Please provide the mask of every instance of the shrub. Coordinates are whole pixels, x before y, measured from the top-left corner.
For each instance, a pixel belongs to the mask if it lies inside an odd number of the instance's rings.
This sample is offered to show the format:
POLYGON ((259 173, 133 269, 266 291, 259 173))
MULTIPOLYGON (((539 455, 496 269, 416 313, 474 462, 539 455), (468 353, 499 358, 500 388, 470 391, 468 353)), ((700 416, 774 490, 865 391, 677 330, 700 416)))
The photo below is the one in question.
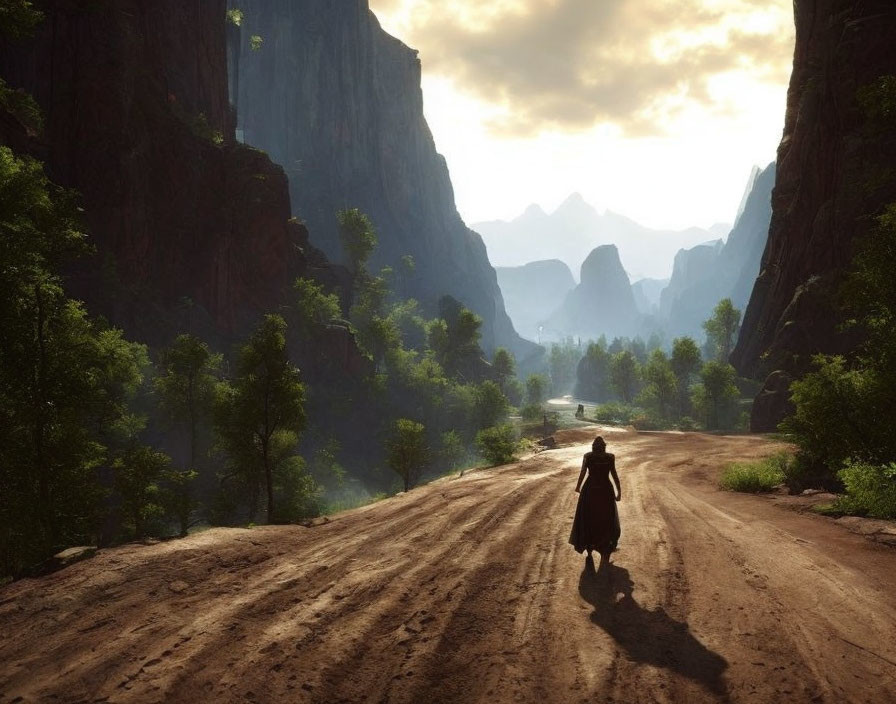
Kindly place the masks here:
POLYGON ((521 415, 524 420, 529 421, 541 420, 544 412, 542 408, 539 404, 528 404, 521 409, 521 415))
POLYGON ((512 426, 505 424, 482 430, 477 434, 476 443, 479 450, 484 459, 492 466, 511 463, 516 459, 514 455, 518 446, 516 434, 512 426))
POLYGON ((614 424, 619 425, 626 425, 631 424, 633 418, 640 415, 644 415, 643 409, 616 402, 610 402, 596 407, 594 411, 594 417, 597 422, 614 424))
POLYGON ((858 462, 848 461, 845 466, 838 474, 846 489, 846 495, 839 498, 835 503, 835 507, 845 513, 868 516, 874 518, 889 519, 896 518, 896 462, 881 466, 858 462))
POLYGON ((721 487, 726 490, 750 493, 759 493, 771 491, 785 481, 786 470, 791 461, 788 453, 780 453, 758 462, 746 463, 731 463, 723 471, 720 481, 721 487))
POLYGON ((689 416, 684 416, 679 419, 677 424, 677 428, 682 431, 694 431, 698 430, 698 425, 696 421, 689 416))

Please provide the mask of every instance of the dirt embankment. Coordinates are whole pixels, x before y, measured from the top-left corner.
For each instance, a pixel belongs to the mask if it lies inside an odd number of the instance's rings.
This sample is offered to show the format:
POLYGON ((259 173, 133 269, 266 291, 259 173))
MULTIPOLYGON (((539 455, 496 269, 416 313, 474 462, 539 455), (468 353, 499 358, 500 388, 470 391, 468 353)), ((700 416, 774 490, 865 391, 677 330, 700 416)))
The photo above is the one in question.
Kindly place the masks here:
MULTIPOLYGON (((712 481, 723 463, 771 454, 775 444, 761 438, 671 434, 606 433, 623 479, 622 540, 612 566, 593 574, 566 542, 576 499, 573 489, 584 446, 563 447, 504 468, 473 472, 341 515, 322 526, 213 530, 177 542, 113 549, 47 578, 17 582, 0 590, 0 701, 123 702, 666 702, 735 701, 768 702, 896 702, 896 628, 896 550, 866 541, 823 518, 786 511, 763 499, 719 492, 712 481)), ((592 430, 567 433, 564 442, 588 442, 592 430)))

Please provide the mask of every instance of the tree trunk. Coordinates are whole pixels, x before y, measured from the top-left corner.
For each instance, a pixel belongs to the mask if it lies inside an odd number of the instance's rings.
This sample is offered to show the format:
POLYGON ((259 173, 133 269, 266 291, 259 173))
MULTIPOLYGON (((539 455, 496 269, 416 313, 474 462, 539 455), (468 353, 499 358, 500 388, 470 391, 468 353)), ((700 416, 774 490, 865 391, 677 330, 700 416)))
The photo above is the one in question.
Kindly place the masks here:
POLYGON ((273 523, 274 517, 274 500, 273 491, 272 470, 268 455, 268 446, 266 441, 263 446, 263 452, 267 497, 267 523, 273 523))

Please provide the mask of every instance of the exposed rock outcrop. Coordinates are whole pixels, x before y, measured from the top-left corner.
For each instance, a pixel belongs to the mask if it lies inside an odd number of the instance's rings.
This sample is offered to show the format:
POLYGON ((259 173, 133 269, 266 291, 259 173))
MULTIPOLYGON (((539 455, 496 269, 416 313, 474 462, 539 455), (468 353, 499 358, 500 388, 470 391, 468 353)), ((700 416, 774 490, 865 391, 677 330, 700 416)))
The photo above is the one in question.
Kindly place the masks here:
POLYGON ((497 280, 480 237, 467 228, 457 212, 447 166, 437 151, 423 114, 420 62, 416 52, 383 31, 364 0, 241 0, 237 4, 244 15, 238 73, 239 128, 246 141, 264 149, 287 169, 295 214, 308 224, 313 239, 333 260, 342 258, 335 213, 345 207, 356 207, 368 214, 377 229, 379 242, 372 264, 398 266, 403 256, 412 255, 416 265, 415 274, 400 282, 401 294, 419 299, 428 313, 436 313, 438 300, 445 294, 454 297, 483 317, 483 347, 506 346, 523 358, 537 351, 537 347, 517 336, 507 315, 497 280), (254 33, 264 38, 263 48, 254 52, 245 45, 254 33))
POLYGON ((681 251, 676 257, 673 275, 661 298, 661 315, 668 333, 673 336, 684 335, 702 337, 702 323, 709 318, 715 305, 723 298, 730 298, 736 308, 744 312, 758 273, 763 250, 766 244, 771 216, 771 194, 775 181, 775 165, 773 163, 763 170, 754 170, 751 174, 746 194, 737 219, 724 245, 717 243, 681 251))
POLYGON ((662 291, 668 286, 670 279, 642 279, 632 283, 632 290, 635 300, 637 308, 641 314, 652 315, 658 314, 662 291))
POLYGON ((896 200, 896 181, 883 177, 896 161, 896 143, 891 132, 873 133, 858 99, 858 90, 875 82, 882 75, 896 75, 896 54, 893 50, 893 38, 896 34, 896 9, 891 0, 869 0, 859 3, 836 0, 795 0, 796 46, 783 139, 778 151, 777 183, 773 195, 770 233, 756 284, 745 315, 742 334, 731 359, 742 375, 768 379, 752 417, 753 430, 773 430, 787 411, 788 382, 805 372, 813 353, 848 351, 855 342, 839 334, 833 294, 854 253, 854 243, 868 231, 884 204, 896 200))
MULTIPOLYGON (((154 1, 103 0, 86 5, 72 0, 42 2, 47 18, 32 41, 0 47, 0 76, 32 94, 44 110, 46 126, 40 142, 33 145, 54 181, 82 192, 87 224, 99 254, 71 279, 73 293, 136 338, 151 343, 163 343, 174 333, 188 328, 209 339, 223 342, 244 331, 261 313, 278 309, 294 276, 315 269, 325 278, 334 276, 323 257, 308 246, 307 231, 291 218, 287 181, 283 170, 259 151, 233 143, 234 125, 228 97, 225 0, 154 1)), ((7 131, 3 141, 16 141, 7 131)))
POLYGON ((610 339, 617 336, 630 336, 636 333, 641 322, 628 276, 622 266, 617 248, 613 245, 603 245, 593 250, 582 265, 579 285, 568 294, 561 307, 551 316, 548 328, 556 337, 575 336, 585 339, 596 339, 603 335, 610 339))
POLYGON ((520 267, 496 268, 497 277, 504 299, 507 311, 517 331, 530 340, 539 340, 539 327, 562 303, 568 293, 577 285, 569 268, 564 262, 555 259, 532 262, 520 267))
MULTIPOLYGON (((688 295, 690 291, 698 287, 716 287, 716 283, 712 278, 712 272, 718 263, 724 244, 720 239, 716 241, 681 250, 675 256, 672 276, 668 285, 662 292, 660 298, 660 314, 663 320, 667 321, 667 326, 672 334, 683 334, 696 335, 692 325, 683 325, 681 321, 703 320, 700 313, 706 304, 705 300, 688 295)), ((699 330, 699 321, 696 329, 699 330)))

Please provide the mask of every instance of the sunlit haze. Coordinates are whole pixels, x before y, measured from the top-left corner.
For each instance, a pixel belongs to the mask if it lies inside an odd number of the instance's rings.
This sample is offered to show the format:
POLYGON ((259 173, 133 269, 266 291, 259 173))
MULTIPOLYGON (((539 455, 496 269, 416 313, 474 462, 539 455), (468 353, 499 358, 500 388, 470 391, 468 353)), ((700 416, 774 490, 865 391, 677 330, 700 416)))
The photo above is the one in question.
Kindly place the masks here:
POLYGON ((751 166, 770 162, 780 141, 793 47, 793 13, 791 0, 498 0, 371 0, 371 7, 386 30, 420 52, 426 116, 439 149, 448 161, 460 213, 467 222, 514 218, 533 202, 550 211, 574 191, 599 209, 610 209, 655 228, 681 228, 733 221, 751 166))

